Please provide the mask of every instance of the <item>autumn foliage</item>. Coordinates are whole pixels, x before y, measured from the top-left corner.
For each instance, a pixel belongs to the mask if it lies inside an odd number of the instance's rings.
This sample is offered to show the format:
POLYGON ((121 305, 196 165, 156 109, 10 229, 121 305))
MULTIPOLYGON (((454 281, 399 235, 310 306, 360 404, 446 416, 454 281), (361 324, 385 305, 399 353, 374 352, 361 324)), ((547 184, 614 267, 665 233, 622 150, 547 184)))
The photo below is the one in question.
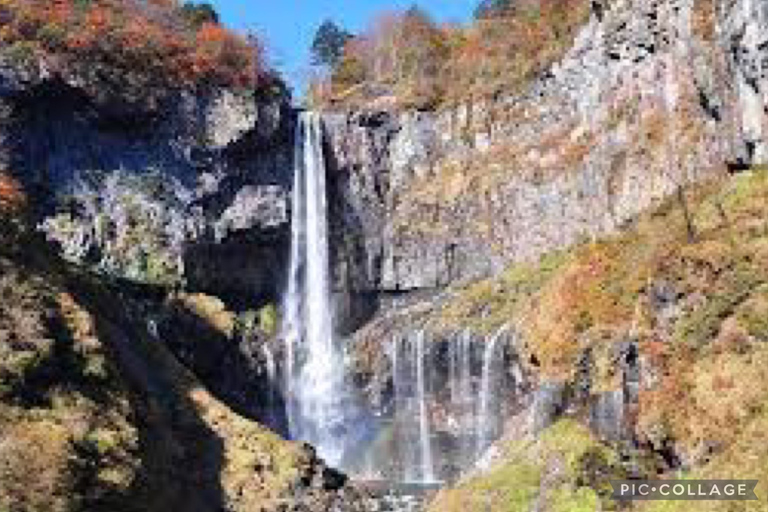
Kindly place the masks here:
POLYGON ((0 172, 0 216, 19 212, 26 205, 26 197, 19 182, 7 173, 0 172))
POLYGON ((0 169, 0 237, 6 237, 5 241, 9 242, 17 237, 24 222, 27 204, 27 197, 20 183, 10 174, 0 169))
POLYGON ((468 99, 491 97, 504 91, 512 92, 528 80, 542 72, 571 45, 577 29, 585 22, 590 12, 587 0, 519 0, 513 9, 501 11, 494 16, 482 17, 465 27, 435 24, 426 14, 416 8, 403 12, 392 12, 379 15, 367 30, 348 42, 343 55, 325 83, 316 83, 313 89, 319 101, 341 101, 355 97, 363 101, 384 93, 396 97, 399 106, 433 106, 439 103, 461 102, 468 99))
POLYGON ((47 67, 68 69, 79 65, 102 70, 100 75, 112 75, 113 82, 125 79, 156 85, 189 85, 206 84, 216 86, 258 88, 269 77, 264 68, 262 48, 256 39, 242 37, 213 22, 195 23, 174 0, 0 0, 0 43, 13 57, 46 62, 47 67))

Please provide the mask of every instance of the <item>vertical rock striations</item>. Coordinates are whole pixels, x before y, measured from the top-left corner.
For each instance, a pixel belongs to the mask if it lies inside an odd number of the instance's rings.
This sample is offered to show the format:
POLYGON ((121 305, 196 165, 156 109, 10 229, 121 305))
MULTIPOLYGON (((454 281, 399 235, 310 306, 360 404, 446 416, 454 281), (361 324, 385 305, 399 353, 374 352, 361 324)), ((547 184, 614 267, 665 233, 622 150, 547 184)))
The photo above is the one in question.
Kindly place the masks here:
POLYGON ((634 0, 615 2, 584 26, 569 53, 521 94, 449 106, 435 112, 368 112, 326 113, 325 121, 331 153, 337 288, 366 297, 372 291, 386 295, 438 289, 457 281, 467 281, 495 274, 511 261, 530 260, 552 249, 615 230, 643 210, 689 184, 730 168, 766 163, 766 16, 764 3, 747 0, 736 2, 634 0))

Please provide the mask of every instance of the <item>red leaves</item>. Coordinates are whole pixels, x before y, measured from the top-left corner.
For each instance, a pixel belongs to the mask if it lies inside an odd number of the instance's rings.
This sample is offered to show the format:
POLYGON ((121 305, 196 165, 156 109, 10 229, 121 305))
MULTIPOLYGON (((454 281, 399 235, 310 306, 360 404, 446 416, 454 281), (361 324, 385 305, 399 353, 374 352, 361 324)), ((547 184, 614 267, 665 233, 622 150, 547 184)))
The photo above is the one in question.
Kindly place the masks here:
POLYGON ((197 48, 194 54, 193 67, 197 70, 215 80, 238 85, 243 85, 249 81, 249 71, 251 80, 257 80, 261 70, 261 48, 256 44, 252 44, 240 37, 216 24, 210 23, 204 23, 196 33, 197 48))
POLYGON ((55 0, 43 2, 36 0, 15 0, 6 7, 8 20, 0 25, 0 39, 9 44, 20 42, 34 45, 52 54, 70 59, 73 64, 84 62, 102 63, 129 72, 162 78, 169 84, 185 83, 190 85, 203 82, 221 86, 257 87, 262 73, 262 52, 255 40, 247 40, 216 24, 206 23, 198 30, 191 26, 182 15, 176 0, 151 0, 146 3, 126 0, 101 0, 84 7, 75 7, 73 0, 55 0))
POLYGON ((16 213, 22 209, 26 203, 26 196, 19 182, 8 174, 0 171, 0 214, 12 213, 16 213))

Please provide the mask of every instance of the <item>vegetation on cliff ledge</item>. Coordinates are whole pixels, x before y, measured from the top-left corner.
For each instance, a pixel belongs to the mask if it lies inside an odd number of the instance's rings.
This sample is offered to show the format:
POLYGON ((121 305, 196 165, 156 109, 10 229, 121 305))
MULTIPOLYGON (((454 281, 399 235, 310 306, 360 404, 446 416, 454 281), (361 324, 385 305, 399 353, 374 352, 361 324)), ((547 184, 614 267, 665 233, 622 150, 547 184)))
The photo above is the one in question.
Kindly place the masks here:
POLYGON ((572 42, 577 30, 589 16, 589 3, 582 0, 550 0, 533 2, 524 0, 502 8, 481 10, 473 23, 466 27, 436 24, 426 13, 417 7, 401 12, 388 12, 380 14, 366 31, 356 36, 338 39, 344 46, 339 57, 332 60, 329 75, 313 84, 311 95, 313 102, 385 107, 420 108, 492 97, 502 92, 510 93, 541 73, 566 51, 572 42))
POLYGON ((572 420, 565 419, 548 428, 537 440, 523 440, 511 442, 504 447, 503 462, 482 476, 472 477, 461 483, 455 489, 442 491, 428 509, 433 512, 459 512, 464 511, 505 512, 531 510, 544 510, 552 512, 590 512, 596 510, 599 502, 598 491, 604 495, 609 486, 607 469, 616 464, 616 453, 596 441, 587 428, 572 420), (578 485, 589 480, 593 487, 578 485))
POLYGON ((136 88, 140 90, 156 87, 205 85, 260 90, 271 87, 276 81, 266 65, 261 42, 254 36, 243 37, 220 25, 216 13, 210 6, 189 4, 182 6, 173 0, 155 0, 147 2, 124 0, 60 0, 43 2, 35 0, 0 0, 0 43, 4 48, 0 55, 20 67, 35 68, 42 62, 47 70, 88 77, 127 89, 136 88))

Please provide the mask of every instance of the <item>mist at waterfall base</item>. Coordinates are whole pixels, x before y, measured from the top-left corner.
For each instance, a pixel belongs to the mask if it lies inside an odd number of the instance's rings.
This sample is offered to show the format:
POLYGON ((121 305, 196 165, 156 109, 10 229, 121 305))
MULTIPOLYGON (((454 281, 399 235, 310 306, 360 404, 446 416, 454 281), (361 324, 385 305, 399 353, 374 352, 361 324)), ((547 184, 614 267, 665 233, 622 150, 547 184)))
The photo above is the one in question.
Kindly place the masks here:
POLYGON ((510 333, 505 327, 489 336, 477 337, 467 332, 432 340, 425 331, 418 329, 382 343, 382 350, 387 352, 391 378, 385 406, 372 407, 350 381, 342 343, 334 334, 330 288, 329 245, 322 118, 316 113, 305 112, 300 115, 296 132, 292 212, 292 236, 289 272, 283 306, 282 338, 284 342, 281 382, 290 437, 310 443, 330 465, 341 468, 355 479, 430 484, 453 478, 473 465, 501 432, 501 422, 506 402, 499 390, 508 388, 511 378, 503 347, 508 344, 510 333))

